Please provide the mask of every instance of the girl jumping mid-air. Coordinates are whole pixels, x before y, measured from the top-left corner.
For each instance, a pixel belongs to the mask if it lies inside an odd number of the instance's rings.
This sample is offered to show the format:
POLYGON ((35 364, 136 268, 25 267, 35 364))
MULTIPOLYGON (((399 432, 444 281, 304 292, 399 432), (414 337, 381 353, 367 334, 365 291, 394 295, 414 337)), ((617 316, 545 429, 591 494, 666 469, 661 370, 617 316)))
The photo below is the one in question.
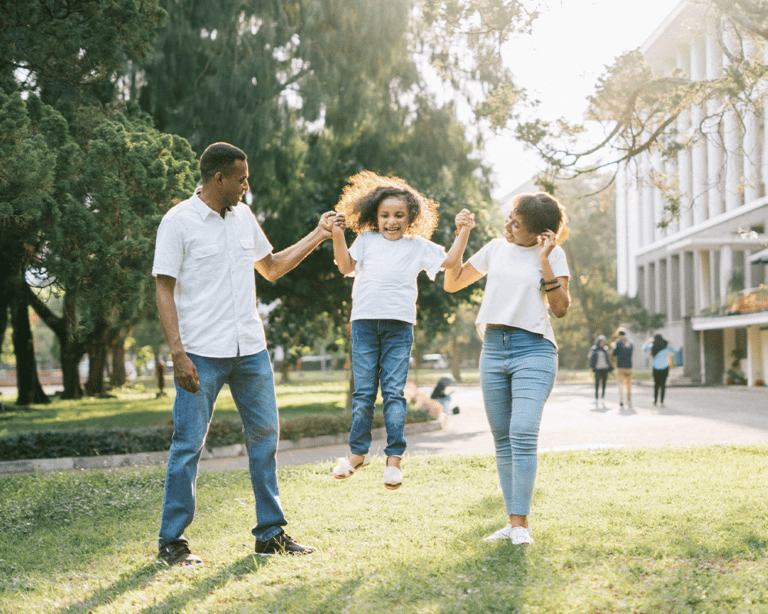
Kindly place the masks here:
POLYGON ((383 485, 391 491, 402 485, 401 459, 406 447, 404 436, 406 405, 404 394, 413 339, 412 327, 416 320, 417 276, 423 269, 433 281, 440 268, 453 268, 460 262, 475 218, 466 208, 456 216, 456 238, 449 252, 429 240, 437 224, 437 203, 425 197, 399 178, 385 177, 366 171, 351 177, 336 208, 337 214, 333 228, 334 258, 341 273, 355 278, 352 291, 351 334, 354 385, 349 458, 340 458, 332 473, 338 479, 348 478, 358 469, 368 464, 365 459, 370 447, 375 402, 380 383, 384 406, 383 413, 387 433, 386 462, 383 485), (358 235, 349 250, 344 235, 345 226, 358 235))

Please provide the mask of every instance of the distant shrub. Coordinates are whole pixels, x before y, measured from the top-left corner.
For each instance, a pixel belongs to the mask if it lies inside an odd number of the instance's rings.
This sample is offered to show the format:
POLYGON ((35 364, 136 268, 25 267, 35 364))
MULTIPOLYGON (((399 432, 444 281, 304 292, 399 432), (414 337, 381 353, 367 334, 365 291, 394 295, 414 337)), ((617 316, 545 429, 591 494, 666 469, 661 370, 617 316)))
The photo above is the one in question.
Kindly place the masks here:
MULTIPOLYGON (((52 458, 98 456, 162 451, 170 449, 173 432, 172 425, 165 424, 141 429, 84 429, 65 431, 46 431, 22 433, 0 437, 0 461, 52 458)), ((281 421, 281 439, 297 441, 302 438, 336 434, 348 432, 350 427, 350 415, 335 416, 308 415, 281 421)), ((208 448, 226 446, 243 442, 242 423, 238 420, 219 420, 212 422, 206 442, 208 448)), ((406 415, 406 423, 423 422, 433 419, 426 412, 409 410, 406 415)), ((383 417, 377 413, 374 419, 374 429, 383 426, 383 417)))

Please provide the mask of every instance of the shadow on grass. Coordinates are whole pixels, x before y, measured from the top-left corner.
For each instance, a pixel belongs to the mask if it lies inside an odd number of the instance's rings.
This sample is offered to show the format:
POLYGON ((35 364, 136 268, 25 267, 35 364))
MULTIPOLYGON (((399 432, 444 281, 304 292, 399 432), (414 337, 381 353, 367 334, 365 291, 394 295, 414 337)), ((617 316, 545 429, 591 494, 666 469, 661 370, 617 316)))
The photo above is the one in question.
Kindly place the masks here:
POLYGON ((102 606, 118 599, 126 592, 143 589, 150 585, 154 580, 159 571, 163 571, 160 562, 147 564, 141 567, 133 569, 122 574, 110 585, 101 587, 86 598, 57 611, 61 614, 77 614, 94 611, 93 609, 102 606))

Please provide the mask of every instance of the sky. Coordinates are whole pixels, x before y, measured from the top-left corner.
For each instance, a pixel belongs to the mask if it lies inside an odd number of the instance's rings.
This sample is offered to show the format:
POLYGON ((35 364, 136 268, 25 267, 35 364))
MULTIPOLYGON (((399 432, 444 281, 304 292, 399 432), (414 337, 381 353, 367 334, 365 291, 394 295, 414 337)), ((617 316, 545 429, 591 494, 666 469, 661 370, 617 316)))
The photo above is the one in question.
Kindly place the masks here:
MULTIPOLYGON (((580 121, 586 106, 586 98, 592 94, 598 78, 617 56, 626 51, 639 48, 677 5, 680 0, 545 0, 550 8, 533 24, 533 35, 511 42, 505 52, 505 60, 515 76, 516 85, 527 89, 530 97, 541 101, 539 117, 550 120, 562 117, 572 121, 580 121)), ((500 199, 533 177, 541 168, 534 152, 525 150, 510 137, 494 137, 485 150, 485 159, 494 170, 494 198, 500 199)))

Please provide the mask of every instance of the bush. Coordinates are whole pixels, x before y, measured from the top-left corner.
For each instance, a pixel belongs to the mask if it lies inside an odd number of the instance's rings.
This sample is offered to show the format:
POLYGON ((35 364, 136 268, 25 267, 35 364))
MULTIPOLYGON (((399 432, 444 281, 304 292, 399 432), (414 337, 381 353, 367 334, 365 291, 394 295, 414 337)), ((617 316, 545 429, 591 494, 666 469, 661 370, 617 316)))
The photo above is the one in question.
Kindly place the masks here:
MULTIPOLYGON (((83 429, 71 431, 53 431, 21 433, 0 438, 0 461, 23 460, 46 458, 81 457, 163 451, 170 448, 174 426, 165 424, 141 429, 83 429)), ((281 421, 281 439, 295 441, 305 437, 336 434, 348 432, 350 427, 350 416, 309 415, 281 421)), ((239 420, 220 420, 212 422, 206 442, 208 448, 243 443, 242 424, 239 420)), ((423 422, 433 419, 425 411, 407 411, 406 423, 423 422)), ((374 420, 374 429, 383 426, 383 416, 376 414, 374 420)))

